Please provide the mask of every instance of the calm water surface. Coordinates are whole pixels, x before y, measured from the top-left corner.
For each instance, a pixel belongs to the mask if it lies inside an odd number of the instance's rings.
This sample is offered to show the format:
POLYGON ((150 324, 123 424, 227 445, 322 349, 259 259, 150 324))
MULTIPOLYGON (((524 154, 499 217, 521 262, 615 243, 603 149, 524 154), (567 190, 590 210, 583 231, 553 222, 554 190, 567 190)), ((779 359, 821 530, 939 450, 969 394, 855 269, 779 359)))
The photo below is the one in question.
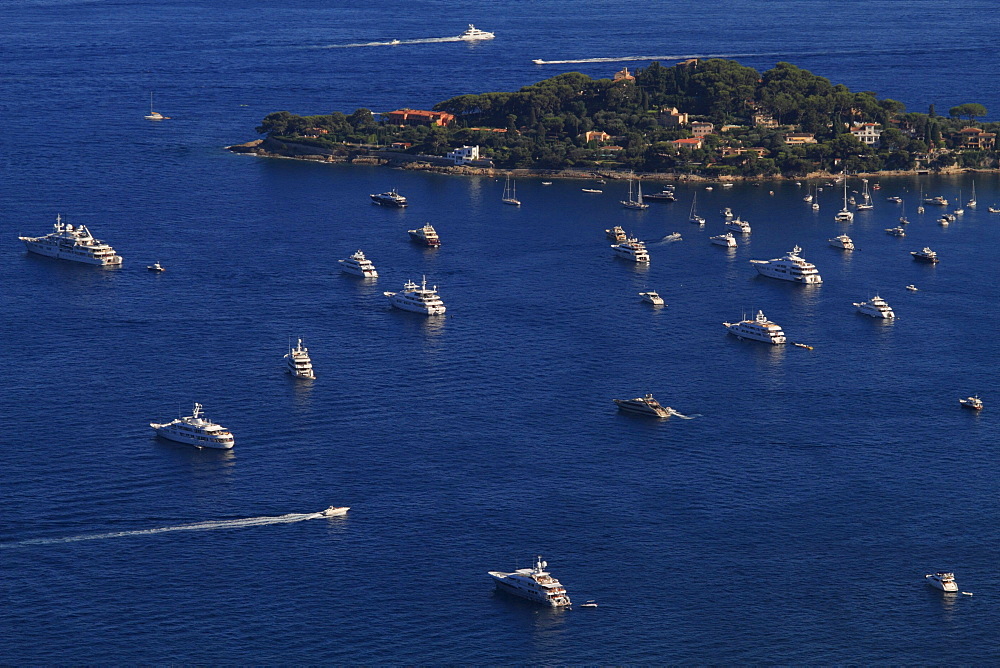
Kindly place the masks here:
POLYGON ((923 1, 869 4, 680 2, 667 9, 606 2, 509 2, 501 16, 491 6, 461 2, 388 3, 377 10, 318 7, 314 3, 24 2, 0 10, 6 47, 0 111, 8 124, 0 142, 0 352, 8 362, 0 384, 0 413, 7 426, 0 457, 0 657, 5 662, 695 663, 999 662, 997 442, 1000 218, 985 209, 1000 199, 998 175, 882 179, 874 210, 847 227, 832 222, 841 194, 826 187, 814 214, 793 182, 697 192, 705 228, 686 223, 693 189, 679 186, 679 202, 632 213, 619 207, 627 185, 606 183, 603 195, 583 195, 590 181, 519 182, 520 210, 500 204, 503 181, 228 155, 222 145, 248 140, 265 113, 425 107, 459 93, 513 89, 568 69, 607 77, 619 62, 532 66, 531 58, 574 60, 642 55, 749 54, 740 61, 763 70, 784 59, 857 89, 872 89, 921 111, 975 101, 1000 110, 990 21, 992 2, 968 0, 947 6, 923 1), (126 259, 121 270, 103 270, 26 255, 16 235, 45 233, 58 211, 111 243, 126 259), (597 599, 597 610, 548 611, 494 593, 485 571, 525 566, 542 553, 576 602, 597 599), (196 401, 237 436, 234 451, 206 452, 153 439, 147 422, 169 419, 196 401), (381 293, 423 276, 440 288, 449 316, 431 319, 390 310, 381 293), (798 243, 825 280, 812 288, 756 277, 747 260, 778 257, 798 243), (759 308, 814 351, 737 341, 720 324, 759 308), (946 229, 915 212, 918 191, 967 199, 974 179, 980 205, 946 229), (648 241, 653 262, 645 269, 613 258, 603 230, 617 223, 648 241), (648 420, 617 414, 610 399, 648 392, 693 419, 648 420), (489 44, 435 42, 387 47, 322 48, 334 45, 457 35, 470 22, 498 34, 489 44), (318 372, 316 382, 293 382, 280 369, 289 336, 303 336, 318 372), (726 205, 751 222, 754 231, 733 253, 709 244, 726 205), (381 278, 371 284, 339 273, 337 261, 360 247, 376 262, 381 278), (352 506, 348 517, 264 525, 240 519, 315 512, 331 504, 352 506), (899 318, 886 324, 855 314, 852 304, 877 293, 889 300, 899 318), (923 584, 923 574, 952 569, 967 596, 946 597, 923 584), (444 245, 429 251, 409 243, 405 231, 427 222, 437 227, 444 245), (407 210, 374 208, 366 195, 394 187, 411 199, 407 210), (903 195, 912 224, 902 240, 885 235, 901 211, 884 197, 903 195), (908 253, 927 245, 940 253, 939 266, 915 264, 908 253), (988 402, 980 416, 959 409, 957 400, 976 392, 988 402), (859 249, 849 254, 829 247, 826 240, 846 231, 859 249), (150 89, 169 123, 143 121, 150 89), (658 290, 669 305, 659 310, 639 301, 643 290, 658 290), (192 531, 154 530, 216 520, 238 522, 192 531))

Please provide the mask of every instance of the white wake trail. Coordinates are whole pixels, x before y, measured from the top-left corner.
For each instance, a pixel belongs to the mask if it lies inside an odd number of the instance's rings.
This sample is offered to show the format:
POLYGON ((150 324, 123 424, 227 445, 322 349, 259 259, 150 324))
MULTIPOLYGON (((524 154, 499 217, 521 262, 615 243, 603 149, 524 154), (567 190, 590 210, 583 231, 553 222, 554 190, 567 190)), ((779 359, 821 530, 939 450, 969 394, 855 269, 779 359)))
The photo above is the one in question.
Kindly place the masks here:
POLYGON ((245 518, 241 519, 212 521, 149 529, 81 535, 57 538, 47 538, 31 539, 10 543, 0 543, 0 548, 33 545, 44 545, 135 536, 141 536, 180 531, 197 531, 223 529, 232 529, 279 524, 293 523, 322 517, 323 513, 296 513, 279 516, 245 518))
POLYGON ((451 37, 427 38, 386 41, 375 41, 363 43, 355 43, 336 45, 327 45, 315 48, 333 49, 344 48, 376 47, 421 44, 441 43, 466 41, 456 36, 451 37))

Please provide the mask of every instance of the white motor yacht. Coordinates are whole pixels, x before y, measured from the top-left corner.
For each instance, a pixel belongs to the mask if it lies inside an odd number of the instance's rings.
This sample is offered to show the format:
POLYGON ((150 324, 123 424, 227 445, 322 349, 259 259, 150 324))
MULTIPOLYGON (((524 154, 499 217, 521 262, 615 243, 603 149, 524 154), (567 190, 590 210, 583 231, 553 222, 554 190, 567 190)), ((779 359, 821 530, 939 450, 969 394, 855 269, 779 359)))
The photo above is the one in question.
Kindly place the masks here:
POLYGON ((814 264, 808 262, 799 256, 802 250, 797 244, 791 251, 782 257, 769 260, 749 260, 759 274, 764 276, 806 284, 821 284, 822 279, 814 264))
POLYGON ((909 291, 919 291, 919 290, 915 285, 911 284, 908 285, 904 288, 909 291))
POLYGON ((494 571, 489 572, 490 577, 495 581, 497 589, 514 595, 552 607, 567 607, 571 605, 570 599, 561 583, 545 570, 547 563, 538 556, 533 568, 518 569, 509 573, 494 571))
MULTIPOLYGON (((725 207, 721 212, 722 217, 726 220, 732 219, 733 213, 730 207, 725 207)), ((711 189, 710 188, 705 189, 711 189)))
POLYGON ((200 448, 229 449, 234 446, 234 437, 227 429, 203 417, 202 407, 201 403, 195 403, 193 412, 191 416, 181 417, 167 423, 150 423, 150 427, 154 429, 159 436, 178 442, 193 445, 200 448))
POLYGON ((365 278, 378 278, 378 273, 371 260, 367 259, 363 251, 359 249, 352 256, 347 259, 343 259, 338 261, 341 266, 341 271, 345 273, 361 276, 365 278))
POLYGON ((734 236, 730 231, 724 234, 713 236, 709 238, 711 243, 717 245, 729 248, 737 248, 737 242, 734 236))
POLYGON ((928 584, 945 592, 956 592, 960 590, 954 578, 954 574, 949 572, 936 572, 938 573, 924 575, 928 584))
POLYGON ((921 251, 914 251, 910 253, 914 260, 934 264, 940 262, 936 252, 932 250, 928 247, 924 247, 921 251))
POLYGON ((407 231, 412 241, 416 242, 429 247, 438 247, 441 245, 439 237, 432 225, 428 223, 424 227, 407 231))
POLYGON ((885 232, 891 236, 900 237, 904 237, 906 232, 902 226, 899 226, 891 228, 886 228, 885 232))
POLYGON ((473 41, 495 39, 495 33, 485 31, 475 28, 473 24, 469 24, 468 29, 456 38, 465 41, 473 41))
POLYGON ((648 393, 643 397, 631 399, 614 399, 613 401, 621 411, 638 413, 640 414, 663 418, 670 417, 673 413, 672 408, 663 406, 648 393))
POLYGON ((618 257, 638 263, 650 263, 650 258, 644 243, 636 238, 629 238, 621 243, 612 245, 611 247, 618 257))
POLYGON ((158 262, 156 262, 152 265, 147 266, 147 271, 158 272, 162 272, 166 269, 158 262))
POLYGON ((786 337, 780 326, 766 318, 762 311, 758 311, 754 319, 745 319, 735 323, 723 322, 728 331, 740 339, 748 339, 760 341, 776 345, 786 343, 786 337))
POLYGON ((429 289, 426 284, 426 277, 423 277, 422 284, 418 285, 411 281, 407 281, 401 292, 383 292, 392 306, 400 309, 430 315, 438 315, 446 313, 446 308, 437 293, 437 285, 429 289))
POLYGON ((628 238, 627 234, 621 226, 615 226, 612 228, 605 230, 607 238, 620 243, 626 241, 628 238))
POLYGON ((962 407, 974 410, 982 410, 984 406, 983 401, 976 394, 975 396, 971 396, 964 399, 960 399, 959 402, 962 407))
POLYGON ((743 234, 751 234, 751 226, 747 221, 743 221, 739 216, 734 219, 728 220, 725 225, 725 229, 727 229, 739 232, 743 234))
POLYGON ((373 203, 383 206, 402 208, 407 207, 407 199, 403 196, 399 195, 395 189, 393 189, 386 192, 377 194, 370 194, 370 197, 373 203))
POLYGON ((658 295, 658 293, 654 291, 647 291, 638 293, 643 299, 643 301, 657 306, 661 306, 666 305, 662 297, 658 295))
POLYGON ((891 319, 895 318, 894 312, 884 299, 877 295, 875 295, 867 301, 853 304, 860 313, 876 318, 891 319))
POLYGON ((949 202, 947 199, 942 196, 935 196, 923 199, 924 203, 929 204, 941 206, 948 206, 949 202))
POLYGON ((111 246, 93 237, 85 225, 66 224, 62 222, 61 215, 57 215, 57 219, 52 233, 39 237, 19 237, 29 252, 49 257, 102 266, 120 266, 123 258, 116 254, 111 246))
POLYGON ((287 371, 294 377, 308 379, 315 379, 315 374, 307 348, 303 344, 300 337, 295 347, 289 346, 288 352, 284 357, 287 371))
POLYGON ((854 250, 855 248, 853 241, 848 235, 844 234, 828 240, 831 246, 847 250, 854 250))

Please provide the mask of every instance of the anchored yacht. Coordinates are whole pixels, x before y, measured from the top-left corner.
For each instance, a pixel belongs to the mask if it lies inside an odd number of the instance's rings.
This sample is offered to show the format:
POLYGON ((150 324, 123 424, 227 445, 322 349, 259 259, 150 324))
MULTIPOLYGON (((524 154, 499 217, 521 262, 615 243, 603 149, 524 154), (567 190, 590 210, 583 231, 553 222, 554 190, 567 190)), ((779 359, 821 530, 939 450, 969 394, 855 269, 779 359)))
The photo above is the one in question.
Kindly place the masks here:
POLYGON ((829 244, 834 247, 853 251, 855 248, 853 241, 848 235, 844 234, 828 240, 829 244))
POLYGON ((553 607, 567 607, 571 605, 571 601, 565 589, 558 580, 554 578, 545 570, 547 563, 538 555, 533 568, 519 569, 510 573, 491 571, 489 573, 496 583, 497 589, 537 602, 553 607))
POLYGON ((954 578, 954 574, 949 572, 936 572, 938 573, 924 575, 928 584, 945 592, 958 592, 959 588, 954 578))
POLYGON ((302 343, 302 339, 299 337, 297 346, 293 347, 289 346, 289 351, 284 357, 287 371, 294 377, 309 379, 315 379, 315 375, 307 349, 302 343))
POLYGON ((877 295, 875 295, 867 301, 858 303, 854 303, 854 305, 860 313, 876 318, 891 319, 895 319, 895 314, 885 300, 877 295))
POLYGON ((234 439, 232 434, 225 428, 203 417, 202 407, 201 403, 195 403, 192 415, 175 419, 168 423, 150 423, 150 427, 154 429, 158 435, 173 441, 189 444, 200 448, 231 449, 234 445, 234 439))
POLYGON ((743 234, 751 234, 751 226, 747 221, 743 221, 739 216, 734 219, 728 220, 725 225, 725 229, 727 229, 739 232, 743 234))
POLYGON ((614 399, 613 401, 621 411, 638 413, 640 414, 663 418, 670 417, 673 413, 672 408, 662 406, 651 394, 647 393, 644 397, 629 399, 614 399))
POLYGON ((710 237, 710 242, 713 244, 723 246, 729 248, 737 248, 737 243, 735 237, 731 232, 727 232, 727 233, 720 235, 710 237))
POLYGON ((921 251, 910 252, 913 259, 919 261, 929 263, 938 263, 939 261, 937 254, 938 253, 925 246, 921 251))
POLYGON ((821 284, 822 279, 814 264, 807 262, 799 256, 802 250, 797 244, 792 250, 783 257, 770 260, 749 260, 760 274, 769 277, 807 284, 821 284))
POLYGON ((446 308, 437 293, 437 285, 427 289, 425 276, 422 281, 420 286, 411 281, 405 282, 402 292, 384 292, 383 294, 388 298, 391 305, 399 309, 431 315, 445 314, 446 308))
POLYGON ((485 31, 475 28, 473 24, 469 24, 468 29, 458 36, 457 38, 464 41, 473 41, 495 39, 495 33, 485 31))
POLYGON ((111 246, 93 237, 85 225, 75 225, 62 223, 61 215, 57 215, 57 219, 52 233, 39 237, 19 237, 29 252, 55 258, 103 266, 120 266, 123 258, 116 254, 111 246))
POLYGON ((650 259, 644 243, 636 238, 627 238, 624 242, 610 246, 618 257, 640 263, 648 263, 650 259))
POLYGON ((407 231, 412 241, 420 243, 429 247, 440 247, 440 240, 433 226, 428 223, 424 226, 420 228, 407 231))
POLYGON ((350 258, 339 260, 342 272, 360 276, 367 278, 377 278, 378 274, 376 269, 371 261, 367 259, 363 251, 359 249, 350 258))
POLYGON ((974 410, 982 410, 984 406, 983 401, 976 394, 975 396, 971 396, 964 399, 960 399, 959 402, 962 407, 974 410))
POLYGON ((942 196, 936 196, 932 197, 924 198, 923 203, 941 206, 948 206, 949 202, 947 199, 942 196))
POLYGON ((626 241, 628 238, 626 233, 621 226, 615 226, 612 228, 605 230, 607 238, 620 243, 626 241))
POLYGON ((722 323, 730 333, 741 339, 745 338, 777 345, 786 343, 786 337, 780 326, 766 318, 762 311, 758 311, 754 319, 747 319, 734 323, 724 322, 722 323))
POLYGON ((661 306, 666 305, 663 299, 656 291, 639 292, 638 294, 642 297, 644 302, 652 304, 652 305, 661 306))
POLYGON ((885 231, 888 235, 897 237, 901 237, 905 236, 905 229, 901 226, 890 228, 886 228, 885 231))
POLYGON ((848 209, 847 188, 846 178, 844 179, 843 204, 842 210, 837 213, 835 217, 835 221, 849 223, 853 222, 854 217, 854 213, 848 209))
POLYGON ((370 197, 373 203, 384 206, 402 208, 407 206, 407 199, 397 193, 396 189, 393 189, 386 192, 377 194, 370 194, 370 197))

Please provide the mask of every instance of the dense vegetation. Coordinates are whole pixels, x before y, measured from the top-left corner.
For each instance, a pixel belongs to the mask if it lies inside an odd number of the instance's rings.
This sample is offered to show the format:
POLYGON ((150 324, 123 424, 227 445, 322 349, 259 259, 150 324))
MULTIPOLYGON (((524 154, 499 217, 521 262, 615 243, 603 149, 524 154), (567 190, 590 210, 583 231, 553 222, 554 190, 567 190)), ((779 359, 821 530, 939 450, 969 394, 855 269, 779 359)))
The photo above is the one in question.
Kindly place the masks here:
POLYGON ((1000 123, 975 123, 988 112, 981 104, 969 103, 950 108, 949 117, 937 116, 932 105, 928 113, 907 113, 902 102, 878 98, 874 92, 855 92, 786 62, 762 73, 729 60, 713 59, 667 67, 655 62, 635 73, 635 80, 593 79, 581 73, 565 73, 514 91, 463 95, 438 103, 433 109, 454 114, 458 119, 449 127, 399 127, 379 122, 369 110, 304 117, 281 111, 268 115, 257 130, 270 136, 322 145, 410 143, 409 153, 440 155, 460 145, 476 145, 501 168, 563 169, 629 169, 645 172, 687 172, 714 175, 800 175, 815 171, 870 171, 952 167, 997 167, 998 151, 958 150, 956 131, 971 125, 992 132, 1000 132, 1000 123), (673 107, 690 115, 690 120, 713 122, 715 131, 703 139, 702 149, 678 148, 672 141, 692 136, 689 125, 669 125, 666 111, 673 107), (848 132, 849 126, 877 122, 883 130, 878 148, 865 145, 848 132), (783 139, 790 132, 813 133, 817 143, 789 146, 783 139), (612 135, 608 142, 585 141, 584 133, 593 130, 612 135), (755 113, 772 117, 778 128, 753 124, 755 113))

